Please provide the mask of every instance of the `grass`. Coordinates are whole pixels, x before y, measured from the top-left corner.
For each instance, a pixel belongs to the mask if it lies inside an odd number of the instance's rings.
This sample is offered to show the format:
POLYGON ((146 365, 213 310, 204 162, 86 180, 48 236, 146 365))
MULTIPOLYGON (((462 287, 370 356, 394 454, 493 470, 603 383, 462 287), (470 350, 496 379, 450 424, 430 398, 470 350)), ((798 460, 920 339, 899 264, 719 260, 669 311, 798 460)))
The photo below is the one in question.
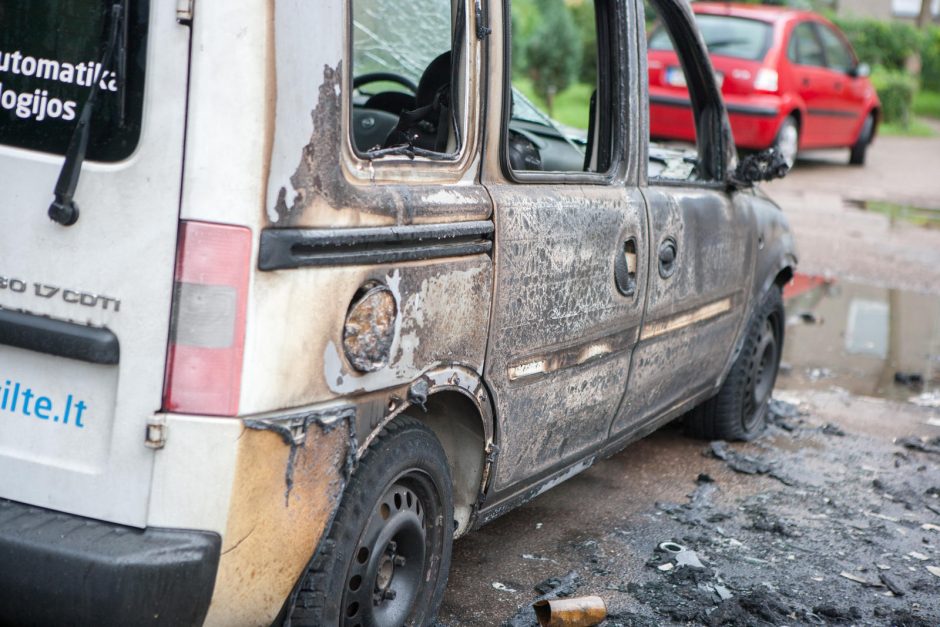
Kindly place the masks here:
MULTIPOLYGON (((566 126, 584 130, 588 128, 590 98, 593 90, 592 86, 584 83, 574 83, 554 97, 554 109, 549 116, 566 126)), ((534 91, 531 80, 524 78, 514 78, 513 86, 521 92, 537 106, 544 113, 548 114, 548 106, 534 91)))
POLYGON ((930 228, 936 228, 940 227, 940 211, 900 204, 881 201, 865 201, 860 203, 864 209, 877 213, 887 215, 893 222, 899 219, 920 226, 930 228))
POLYGON ((940 119, 940 92, 923 90, 916 93, 913 104, 913 110, 916 115, 938 119, 940 119))
POLYGON ((879 125, 878 134, 882 136, 905 137, 924 137, 928 138, 938 136, 937 131, 923 121, 915 118, 911 121, 907 127, 895 122, 889 123, 884 122, 879 125))

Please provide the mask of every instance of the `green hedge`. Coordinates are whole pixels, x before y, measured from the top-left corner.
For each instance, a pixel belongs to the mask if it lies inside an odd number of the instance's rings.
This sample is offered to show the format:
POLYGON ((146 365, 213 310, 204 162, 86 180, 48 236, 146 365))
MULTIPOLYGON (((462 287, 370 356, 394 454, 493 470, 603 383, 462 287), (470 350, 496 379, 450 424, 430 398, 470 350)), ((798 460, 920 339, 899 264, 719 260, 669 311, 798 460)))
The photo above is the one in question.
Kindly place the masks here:
POLYGON ((933 91, 940 91, 940 27, 934 26, 923 32, 923 42, 921 50, 922 63, 921 78, 921 85, 923 89, 933 91))
POLYGON ((894 123, 906 127, 910 124, 913 101, 917 86, 915 79, 902 71, 879 68, 872 74, 872 81, 878 93, 882 106, 882 121, 889 123, 894 123))
POLYGON ((898 22, 884 22, 872 19, 844 18, 835 18, 834 21, 845 34, 852 44, 859 59, 873 66, 878 65, 897 70, 903 69, 907 58, 920 51, 921 37, 919 32, 909 24, 898 22))
POLYGON ((930 90, 940 90, 940 27, 930 26, 920 31, 913 24, 891 21, 885 22, 873 19, 832 17, 832 19, 847 36, 860 60, 873 66, 882 66, 890 70, 903 71, 908 58, 916 54, 920 54, 922 67, 921 76, 921 87, 930 90))

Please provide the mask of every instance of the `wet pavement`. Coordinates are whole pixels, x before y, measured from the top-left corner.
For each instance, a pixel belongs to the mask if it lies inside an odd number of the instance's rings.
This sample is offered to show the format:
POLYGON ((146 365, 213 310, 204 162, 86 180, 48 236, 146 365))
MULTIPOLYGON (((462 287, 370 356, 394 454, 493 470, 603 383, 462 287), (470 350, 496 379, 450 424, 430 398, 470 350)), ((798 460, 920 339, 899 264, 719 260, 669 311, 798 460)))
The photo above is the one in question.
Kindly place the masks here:
POLYGON ((788 317, 781 375, 778 380, 778 388, 826 389, 839 388, 860 395, 873 396, 920 403, 937 403, 940 399, 931 391, 940 386, 940 296, 890 288, 869 286, 852 282, 830 280, 812 282, 802 278, 789 287, 788 317))

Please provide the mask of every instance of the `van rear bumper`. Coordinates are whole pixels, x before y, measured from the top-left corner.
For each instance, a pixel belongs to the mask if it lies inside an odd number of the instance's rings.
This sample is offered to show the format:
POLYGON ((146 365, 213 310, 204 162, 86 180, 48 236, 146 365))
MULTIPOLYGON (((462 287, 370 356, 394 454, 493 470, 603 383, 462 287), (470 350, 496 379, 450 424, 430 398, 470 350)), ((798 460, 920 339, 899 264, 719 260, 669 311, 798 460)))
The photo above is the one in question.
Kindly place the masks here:
POLYGON ((34 625, 57 624, 84 625, 199 625, 205 618, 214 586, 220 554, 220 538, 216 533, 152 528, 142 530, 60 513, 0 499, 0 624, 34 625))

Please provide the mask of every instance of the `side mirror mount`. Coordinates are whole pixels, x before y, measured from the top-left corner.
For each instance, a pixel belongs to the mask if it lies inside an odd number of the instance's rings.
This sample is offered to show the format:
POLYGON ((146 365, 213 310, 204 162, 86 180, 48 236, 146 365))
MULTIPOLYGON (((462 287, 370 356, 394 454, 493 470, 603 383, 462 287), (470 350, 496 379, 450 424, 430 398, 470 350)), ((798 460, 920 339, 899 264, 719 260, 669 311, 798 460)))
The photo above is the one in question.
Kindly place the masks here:
POLYGON ((865 78, 871 76, 871 67, 866 63, 863 62, 850 69, 848 73, 851 77, 856 78, 865 78))
POLYGON ((749 187, 761 181, 768 181, 778 178, 783 178, 790 169, 783 155, 777 148, 773 147, 766 150, 745 156, 739 163, 732 177, 732 184, 738 187, 749 187))

